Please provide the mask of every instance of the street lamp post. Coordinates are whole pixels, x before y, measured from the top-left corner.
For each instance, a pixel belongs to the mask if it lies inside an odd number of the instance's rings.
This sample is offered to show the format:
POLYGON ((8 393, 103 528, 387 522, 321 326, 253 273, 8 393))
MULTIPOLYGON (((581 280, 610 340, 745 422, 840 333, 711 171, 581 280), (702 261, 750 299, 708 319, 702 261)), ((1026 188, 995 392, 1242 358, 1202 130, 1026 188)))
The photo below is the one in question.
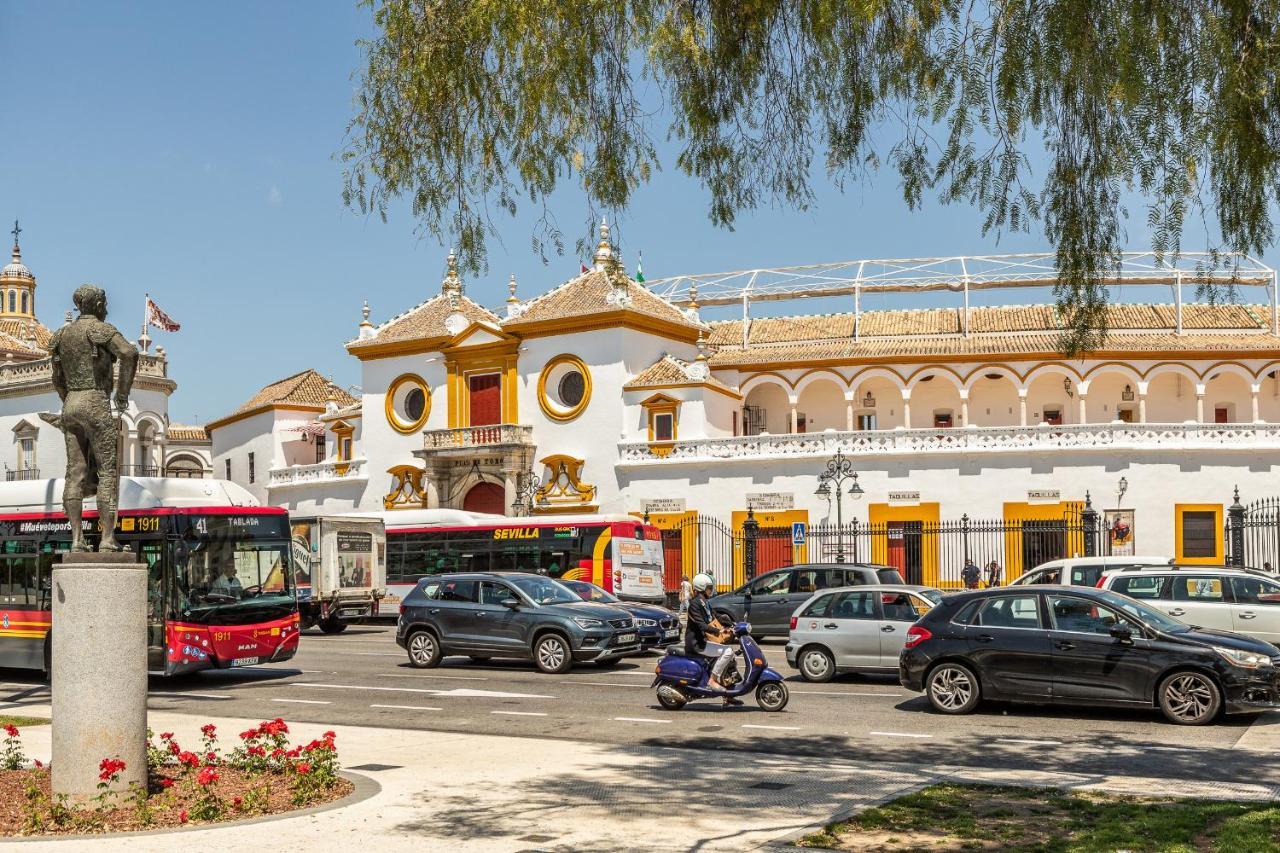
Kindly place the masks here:
POLYGON ((837 515, 837 562, 844 563, 843 521, 842 514, 843 495, 842 488, 846 481, 852 482, 847 492, 856 500, 860 500, 865 492, 858 482, 858 473, 853 470, 853 460, 847 457, 838 449, 834 457, 827 462, 825 470, 818 475, 819 483, 815 495, 830 502, 834 496, 837 515))
POLYGON ((540 480, 531 469, 518 476, 515 499, 512 504, 513 515, 532 515, 536 497, 541 485, 540 480))

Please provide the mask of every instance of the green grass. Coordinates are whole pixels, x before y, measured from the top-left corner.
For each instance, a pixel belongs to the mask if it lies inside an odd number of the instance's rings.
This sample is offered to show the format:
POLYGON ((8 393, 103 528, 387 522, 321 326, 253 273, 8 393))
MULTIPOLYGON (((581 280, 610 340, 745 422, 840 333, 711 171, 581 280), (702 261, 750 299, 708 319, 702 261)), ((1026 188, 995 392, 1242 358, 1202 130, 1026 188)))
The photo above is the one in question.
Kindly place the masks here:
POLYGON ((0 714, 0 726, 8 725, 12 725, 20 727, 27 726, 46 725, 50 723, 49 719, 45 718, 0 714))
POLYGON ((1206 801, 1129 797, 1057 789, 939 784, 868 810, 799 841, 801 847, 890 850, 928 849, 935 851, 980 849, 1032 853, 1107 853, 1118 850, 1178 853, 1207 850, 1258 853, 1280 850, 1280 804, 1267 802, 1206 801))

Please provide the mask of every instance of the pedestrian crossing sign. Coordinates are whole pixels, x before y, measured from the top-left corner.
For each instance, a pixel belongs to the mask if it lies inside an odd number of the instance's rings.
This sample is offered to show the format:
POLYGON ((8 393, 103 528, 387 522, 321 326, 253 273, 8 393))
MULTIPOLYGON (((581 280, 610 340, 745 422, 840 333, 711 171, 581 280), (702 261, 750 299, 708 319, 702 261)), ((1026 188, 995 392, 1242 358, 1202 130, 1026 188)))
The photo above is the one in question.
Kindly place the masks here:
POLYGON ((802 522, 792 522, 792 542, 793 546, 803 546, 806 542, 806 523, 802 522))

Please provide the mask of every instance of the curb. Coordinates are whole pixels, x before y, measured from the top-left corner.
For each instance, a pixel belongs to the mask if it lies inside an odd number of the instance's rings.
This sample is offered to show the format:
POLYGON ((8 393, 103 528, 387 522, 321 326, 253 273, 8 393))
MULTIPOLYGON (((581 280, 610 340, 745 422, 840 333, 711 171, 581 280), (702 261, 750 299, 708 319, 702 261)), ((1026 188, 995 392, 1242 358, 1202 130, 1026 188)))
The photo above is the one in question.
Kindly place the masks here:
POLYGON ((302 809, 229 821, 123 832, 18 836, 0 836, 0 844, 17 843, 75 841, 135 837, 150 837, 183 834, 201 831, 211 831, 273 822, 316 814, 357 804, 381 793, 382 786, 371 777, 347 771, 340 771, 339 775, 354 785, 353 791, 344 797, 330 802, 302 809))

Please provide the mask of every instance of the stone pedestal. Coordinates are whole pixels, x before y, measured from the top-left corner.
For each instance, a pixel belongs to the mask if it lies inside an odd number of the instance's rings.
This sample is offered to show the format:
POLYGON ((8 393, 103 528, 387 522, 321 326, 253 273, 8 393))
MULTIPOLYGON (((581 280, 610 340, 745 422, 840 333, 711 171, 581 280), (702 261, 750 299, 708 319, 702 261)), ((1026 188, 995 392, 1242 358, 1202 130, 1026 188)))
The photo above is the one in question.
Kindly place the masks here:
POLYGON ((147 569, 131 552, 66 554, 52 572, 52 783, 54 794, 65 794, 73 802, 82 802, 99 794, 99 763, 105 758, 119 758, 127 764, 113 790, 127 791, 131 783, 146 784, 147 674, 147 569))

